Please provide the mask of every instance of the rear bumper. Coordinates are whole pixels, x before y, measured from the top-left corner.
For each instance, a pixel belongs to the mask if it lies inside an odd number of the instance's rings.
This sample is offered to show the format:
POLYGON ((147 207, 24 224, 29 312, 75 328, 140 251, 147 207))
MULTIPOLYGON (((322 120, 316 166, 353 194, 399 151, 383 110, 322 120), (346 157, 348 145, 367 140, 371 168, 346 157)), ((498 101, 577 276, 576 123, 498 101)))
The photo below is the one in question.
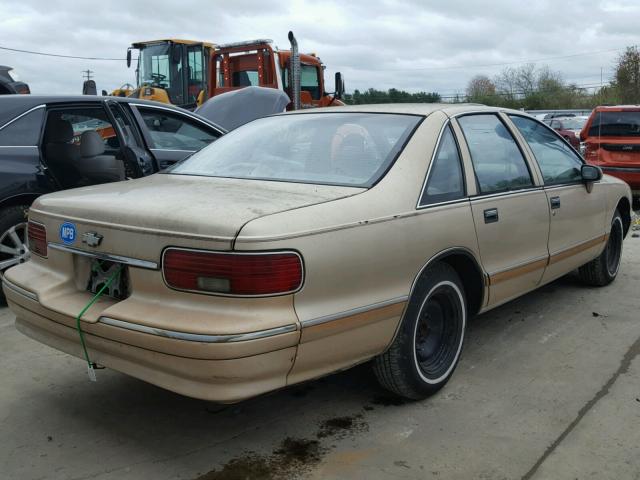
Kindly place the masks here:
MULTIPOLYGON (((272 329, 265 334, 255 332, 239 335, 186 335, 183 340, 170 335, 182 332, 169 332, 158 329, 134 330, 130 322, 100 320, 94 323, 82 321, 82 328, 91 360, 97 363, 183 395, 223 403, 237 402, 285 386, 287 375, 294 362, 299 338, 298 328, 272 329)), ((5 279, 3 286, 10 307, 16 316, 16 328, 29 337, 74 356, 84 359, 74 318, 43 307, 34 293, 5 279)))

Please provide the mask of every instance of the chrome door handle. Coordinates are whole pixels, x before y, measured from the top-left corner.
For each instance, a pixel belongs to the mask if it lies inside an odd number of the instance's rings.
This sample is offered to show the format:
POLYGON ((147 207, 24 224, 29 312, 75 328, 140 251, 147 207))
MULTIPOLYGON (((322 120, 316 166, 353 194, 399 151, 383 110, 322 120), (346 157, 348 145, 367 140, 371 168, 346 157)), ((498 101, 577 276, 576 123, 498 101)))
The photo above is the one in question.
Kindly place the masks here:
POLYGON ((499 219, 498 210, 497 208, 490 208, 492 209, 488 209, 484 210, 484 219, 485 223, 493 223, 498 222, 499 219))
POLYGON ((550 200, 550 205, 551 209, 559 209, 561 206, 561 202, 560 197, 556 196, 557 197, 551 197, 550 200))

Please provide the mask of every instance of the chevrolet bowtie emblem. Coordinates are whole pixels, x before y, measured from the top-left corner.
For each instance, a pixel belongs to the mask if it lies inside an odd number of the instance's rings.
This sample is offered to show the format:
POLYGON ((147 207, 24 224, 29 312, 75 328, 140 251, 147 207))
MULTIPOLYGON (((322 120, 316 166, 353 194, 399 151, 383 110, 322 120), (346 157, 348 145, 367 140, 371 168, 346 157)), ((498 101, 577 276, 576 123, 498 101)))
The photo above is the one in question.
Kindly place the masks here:
POLYGON ((103 236, 95 232, 87 232, 82 235, 82 242, 90 247, 95 247, 99 246, 103 238, 103 236))

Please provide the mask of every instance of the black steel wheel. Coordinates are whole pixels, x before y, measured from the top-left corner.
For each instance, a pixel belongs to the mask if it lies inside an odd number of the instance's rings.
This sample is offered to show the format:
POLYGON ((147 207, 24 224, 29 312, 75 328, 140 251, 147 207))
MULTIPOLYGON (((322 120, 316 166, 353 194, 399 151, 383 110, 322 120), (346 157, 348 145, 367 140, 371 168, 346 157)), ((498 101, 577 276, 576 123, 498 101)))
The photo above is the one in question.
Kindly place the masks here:
POLYGON ((409 399, 422 399, 436 392, 446 384, 458 363, 464 340, 467 316, 466 300, 463 285, 456 271, 449 264, 437 262, 425 271, 417 282, 406 309, 396 337, 388 350, 374 360, 374 370, 381 385, 394 393, 409 399))
POLYGON ((624 229, 621 214, 616 210, 611 223, 611 227, 607 243, 604 249, 598 257, 579 268, 578 272, 582 281, 590 285, 597 286, 604 286, 610 284, 616 277, 619 272, 622 254, 624 237, 624 229))

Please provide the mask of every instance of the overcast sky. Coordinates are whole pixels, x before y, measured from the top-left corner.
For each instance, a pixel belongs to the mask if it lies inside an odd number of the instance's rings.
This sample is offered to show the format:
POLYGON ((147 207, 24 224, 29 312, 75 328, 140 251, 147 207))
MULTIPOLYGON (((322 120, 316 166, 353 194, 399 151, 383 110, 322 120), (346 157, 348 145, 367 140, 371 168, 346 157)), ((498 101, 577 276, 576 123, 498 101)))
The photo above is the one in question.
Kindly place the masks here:
MULTIPOLYGON (((0 46, 66 55, 123 58, 131 42, 167 37, 194 39, 219 43, 259 38, 272 38, 280 48, 288 48, 287 31, 294 30, 302 52, 316 52, 327 66, 328 88, 332 86, 333 72, 340 71, 344 74, 348 91, 372 87, 383 89, 394 87, 411 91, 436 91, 444 95, 463 91, 470 77, 479 73, 493 76, 506 66, 494 64, 534 62, 561 72, 565 80, 582 85, 599 85, 602 66, 605 82, 611 77, 613 65, 624 47, 639 43, 640 2, 636 0, 598 1, 491 0, 401 1, 345 0, 339 2, 250 0, 214 1, 195 0, 163 1, 138 0, 133 1, 0 0, 0 46)), ((134 83, 134 70, 126 68, 125 61, 76 60, 39 56, 0 50, 0 63, 15 67, 22 79, 30 84, 33 93, 81 94, 83 70, 92 69, 99 89, 111 90, 126 82, 134 83)))

